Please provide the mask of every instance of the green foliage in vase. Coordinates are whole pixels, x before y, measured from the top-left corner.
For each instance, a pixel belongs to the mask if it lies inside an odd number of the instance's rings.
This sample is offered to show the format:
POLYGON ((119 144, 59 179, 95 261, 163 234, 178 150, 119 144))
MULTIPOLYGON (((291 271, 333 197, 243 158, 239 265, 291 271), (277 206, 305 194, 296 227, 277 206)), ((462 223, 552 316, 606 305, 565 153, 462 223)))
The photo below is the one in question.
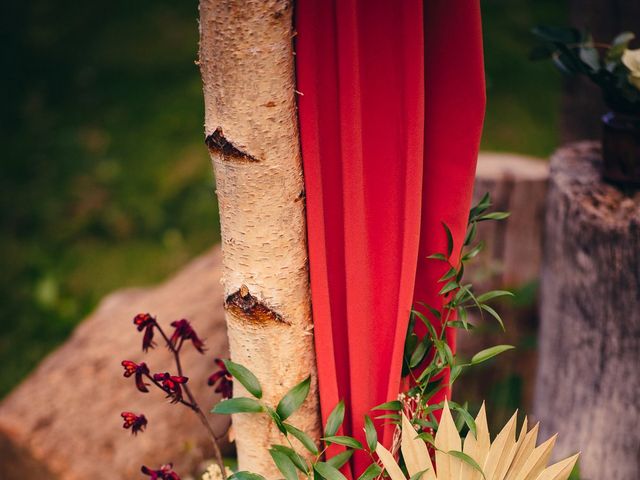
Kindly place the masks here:
POLYGON ((541 41, 531 52, 529 57, 534 60, 550 59, 561 72, 568 75, 584 75, 600 87, 605 101, 612 110, 619 113, 640 114, 640 71, 639 50, 628 50, 630 42, 636 37, 633 32, 623 32, 617 35, 610 44, 596 42, 589 33, 575 28, 563 28, 542 25, 532 29, 532 33, 541 41))

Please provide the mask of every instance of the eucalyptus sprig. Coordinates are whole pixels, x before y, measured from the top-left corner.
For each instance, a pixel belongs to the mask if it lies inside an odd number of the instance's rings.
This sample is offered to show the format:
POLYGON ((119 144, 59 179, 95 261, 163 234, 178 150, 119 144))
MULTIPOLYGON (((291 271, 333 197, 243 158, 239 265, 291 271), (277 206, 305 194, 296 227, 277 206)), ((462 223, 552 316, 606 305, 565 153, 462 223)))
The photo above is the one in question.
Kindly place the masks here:
MULTIPOLYGON (((450 228, 443 223, 447 244, 446 252, 434 253, 427 258, 446 264, 446 271, 438 281, 442 285, 438 293, 443 303, 438 307, 421 302, 422 311, 417 308, 412 310, 404 349, 402 376, 409 377, 411 385, 402 397, 404 401, 394 401, 379 405, 374 409, 392 411, 376 418, 386 418, 397 425, 400 421, 400 412, 410 400, 413 406, 411 420, 416 426, 422 427, 422 438, 432 443, 431 431, 437 430, 438 423, 434 412, 442 409, 443 403, 432 403, 433 396, 443 388, 450 387, 465 369, 483 362, 514 347, 510 345, 497 345, 478 352, 467 362, 461 362, 448 345, 446 339, 447 330, 453 328, 468 331, 475 327, 469 320, 469 312, 475 310, 482 318, 487 313, 504 329, 504 323, 498 312, 486 302, 502 297, 513 296, 511 292, 504 290, 492 290, 479 294, 475 293, 472 283, 464 283, 465 265, 478 256, 484 247, 484 242, 476 241, 478 224, 487 221, 499 221, 508 218, 509 212, 490 211, 491 199, 487 192, 470 211, 465 238, 458 252, 454 255, 454 240, 450 228), (424 326, 427 332, 420 338, 416 330, 418 321, 424 326), (446 370, 450 372, 448 385, 444 383, 446 370)), ((470 430, 475 431, 473 420, 465 405, 449 402, 450 408, 458 414, 456 424, 460 431, 465 424, 470 430)))

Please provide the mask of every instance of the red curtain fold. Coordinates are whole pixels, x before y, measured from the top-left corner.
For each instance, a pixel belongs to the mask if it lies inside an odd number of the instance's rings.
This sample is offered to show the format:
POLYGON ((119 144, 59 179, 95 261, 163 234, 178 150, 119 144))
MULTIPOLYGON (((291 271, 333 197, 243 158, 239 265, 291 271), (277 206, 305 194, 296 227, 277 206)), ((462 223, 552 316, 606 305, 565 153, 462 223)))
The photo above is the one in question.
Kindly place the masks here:
MULTIPOLYGON (((343 432, 362 438, 364 415, 375 405, 395 398, 399 390, 402 352, 410 311, 414 300, 437 304, 437 280, 445 267, 424 257, 447 247, 441 221, 450 226, 457 246, 461 243, 466 224, 485 103, 479 4, 477 0, 405 0, 398 2, 375 0, 302 0, 296 4, 296 60, 300 129, 306 188, 310 272, 321 405, 324 420, 341 398, 348 406, 343 432)), ((352 466, 357 474, 367 465, 367 457, 355 455, 352 466)), ((382 441, 390 443, 387 431, 382 441)))

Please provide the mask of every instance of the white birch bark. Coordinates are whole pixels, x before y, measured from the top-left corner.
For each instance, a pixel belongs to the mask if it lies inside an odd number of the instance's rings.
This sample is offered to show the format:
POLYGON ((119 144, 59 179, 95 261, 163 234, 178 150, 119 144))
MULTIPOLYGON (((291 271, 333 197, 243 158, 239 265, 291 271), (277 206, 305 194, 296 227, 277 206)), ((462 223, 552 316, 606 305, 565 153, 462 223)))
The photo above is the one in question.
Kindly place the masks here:
MULTIPOLYGON (((295 98, 292 16, 293 2, 278 0, 263 1, 200 0, 200 66, 204 87, 206 137, 214 168, 220 212, 226 316, 232 359, 250 369, 262 383, 265 401, 273 406, 293 386, 312 373, 313 381, 308 401, 289 421, 318 440, 320 427, 309 290, 303 179, 297 125, 295 98)), ((275 427, 265 415, 240 414, 232 416, 240 469, 262 474, 268 478, 280 478, 268 452, 270 444, 286 444, 275 427)), ((248 393, 235 381, 234 396, 244 396, 248 393)))

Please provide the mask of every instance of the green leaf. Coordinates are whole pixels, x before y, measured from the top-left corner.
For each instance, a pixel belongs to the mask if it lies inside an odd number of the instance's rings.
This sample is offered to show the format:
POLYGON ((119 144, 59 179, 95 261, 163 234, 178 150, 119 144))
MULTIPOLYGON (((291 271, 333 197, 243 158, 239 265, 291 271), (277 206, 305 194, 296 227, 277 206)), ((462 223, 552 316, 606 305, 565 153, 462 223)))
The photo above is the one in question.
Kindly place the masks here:
POLYGON ((307 378, 292 388, 280 401, 276 409, 279 416, 284 421, 300 407, 306 398, 309 392, 311 379, 309 375, 307 378))
POLYGON ((454 358, 453 353, 449 345, 445 342, 443 344, 443 348, 445 355, 446 360, 448 365, 450 366, 454 365, 454 358))
MULTIPOLYGON (((462 325, 465 330, 469 330, 468 317, 467 311, 465 307, 461 306, 457 308, 458 318, 459 318, 462 325)), ((452 321, 447 323, 450 325, 455 321, 452 321)))
MULTIPOLYGON (((453 320, 448 322, 447 325, 451 327, 468 330, 474 329, 475 325, 468 322, 469 321, 465 322, 457 320, 453 320)), ((466 308, 464 311, 465 311, 466 314, 466 308)))
POLYGON ((346 480, 346 477, 336 468, 331 465, 327 462, 319 462, 314 465, 314 470, 321 476, 327 480, 346 480))
POLYGON ((482 469, 473 458, 466 454, 460 451, 451 450, 446 453, 457 458, 461 460, 466 463, 474 469, 481 473, 484 478, 486 479, 485 475, 482 469))
POLYGON ((607 61, 614 62, 619 61, 621 57, 624 52, 628 47, 629 43, 636 37, 632 32, 623 32, 616 36, 612 43, 612 46, 607 53, 606 57, 607 61))
POLYGON ((436 362, 435 356, 434 358, 431 362, 423 371, 418 378, 417 381, 420 385, 428 376, 430 376, 434 374, 438 374, 440 370, 444 369, 441 365, 440 368, 436 362))
POLYGON ((327 459, 326 463, 337 469, 341 468, 346 462, 350 459, 354 452, 354 450, 346 450, 339 453, 328 459, 327 459))
POLYGON ((429 344, 431 343, 429 337, 424 337, 423 340, 418 343, 415 349, 410 358, 409 363, 409 368, 414 368, 422 362, 426 355, 429 344))
POLYGON ((267 412, 274 422, 280 431, 281 432, 286 435, 287 433, 281 418, 280 417, 277 412, 270 407, 266 406, 268 407, 265 407, 267 412))
POLYGON ((345 412, 345 408, 344 401, 341 400, 332 411, 327 420, 324 432, 326 436, 334 436, 342 424, 344 418, 345 412))
POLYGON ((284 423, 284 427, 286 431, 296 438, 309 452, 315 455, 319 453, 318 449, 315 443, 312 438, 303 431, 290 424, 284 423))
POLYGON ((511 345, 498 345, 483 350, 474 355, 471 360, 471 364, 474 365, 481 363, 500 354, 504 352, 516 348, 511 345))
POLYGON ((485 214, 481 216, 477 219, 478 222, 482 221, 493 220, 503 220, 509 217, 510 216, 510 212, 490 212, 492 213, 485 214))
POLYGON ((283 475, 286 480, 298 480, 298 475, 296 471, 296 467, 293 462, 288 455, 277 449, 271 448, 269 452, 273 460, 277 467, 283 475))
POLYGON ((249 413, 257 413, 264 412, 264 407, 259 402, 252 398, 244 397, 239 397, 221 401, 215 405, 211 412, 211 413, 222 414, 249 413))
MULTIPOLYGON (((433 445, 435 444, 435 440, 432 434, 425 432, 421 433, 416 437, 418 438, 433 445)), ((424 422, 427 424, 430 422, 424 422)))
POLYGON ((470 210, 469 219, 469 224, 476 219, 476 217, 484 212, 491 206, 491 202, 490 193, 486 192, 477 204, 470 210))
POLYGON ((459 283, 455 280, 451 280, 437 293, 440 295, 445 295, 459 287, 459 283))
POLYGON ((349 447, 355 449, 363 449, 362 443, 352 437, 346 436, 329 436, 321 438, 326 442, 337 444, 349 447))
POLYGON ((447 239, 447 257, 448 259, 451 255, 453 251, 454 243, 452 234, 449 228, 446 223, 442 222, 446 235, 447 239))
POLYGON ((365 424, 364 422, 365 430, 365 434, 368 447, 371 452, 375 452, 378 441, 377 443, 377 432, 375 427, 371 419, 368 415, 365 415, 365 424))
POLYGON ((505 296, 514 296, 513 292, 502 290, 493 290, 477 296, 477 301, 481 303, 485 302, 492 299, 505 296))
POLYGON ((302 473, 308 474, 309 468, 306 462, 296 451, 289 447, 281 445, 272 445, 271 450, 277 451, 282 453, 286 455, 291 461, 297 469, 298 468, 302 473))
POLYGON ((480 304, 480 308, 483 310, 488 312, 500 325, 503 331, 505 331, 504 323, 503 323, 502 319, 498 313, 491 307, 488 305, 484 304, 480 304))
POLYGON ((463 244, 463 246, 467 246, 471 244, 475 238, 477 231, 477 223, 475 220, 469 225, 471 225, 467 230, 463 244))
POLYGON ((433 259, 437 260, 446 261, 448 260, 446 256, 443 254, 439 253, 435 253, 428 256, 427 259, 433 259))
POLYGON ((267 480, 261 475, 257 474, 247 471, 239 471, 232 474, 232 475, 228 477, 228 480, 267 480))
POLYGON ((460 365, 456 365, 451 368, 450 379, 450 386, 453 385, 453 384, 462 371, 464 366, 460 365))
POLYGON ((612 45, 616 46, 621 44, 625 45, 625 47, 635 38, 635 34, 632 32, 626 31, 620 33, 616 36, 612 42, 612 45))
POLYGON ((594 48, 590 46, 584 46, 579 49, 579 57, 581 61, 594 71, 598 71, 600 68, 600 57, 598 51, 594 48))
POLYGON ((400 420, 401 417, 400 414, 383 414, 385 415, 381 415, 374 417, 376 420, 383 419, 390 419, 396 421, 400 420))
POLYGON ((429 469, 424 469, 424 470, 417 472, 411 476, 409 480, 420 480, 422 477, 429 469))
POLYGON ((563 73, 567 75, 572 75, 582 71, 582 66, 580 62, 571 54, 566 52, 562 52, 552 56, 552 60, 556 67, 563 73))
POLYGON ((466 261, 473 258, 478 255, 478 254, 484 247, 484 243, 485 242, 481 241, 479 243, 466 253, 463 256, 461 261, 465 262, 466 261))
MULTIPOLYGON (((431 338, 437 338, 438 336, 430 320, 425 317, 421 312, 414 310, 413 309, 412 313, 419 318, 428 330, 431 338)), ((426 307, 433 311, 431 312, 437 319, 441 319, 441 313, 436 310, 428 306, 426 307)))
POLYGON ((383 403, 372 408, 372 410, 388 410, 397 411, 402 409, 402 403, 397 400, 393 400, 395 401, 391 401, 383 403))
POLYGON ((581 41, 581 34, 577 29, 573 28, 558 27, 545 25, 539 25, 531 29, 532 33, 539 38, 546 41, 562 43, 576 43, 581 41))
MULTIPOLYGON (((427 401, 437 392, 442 388, 441 382, 440 378, 435 380, 429 383, 423 394, 423 401, 427 401)), ((437 422, 436 420, 436 424, 437 426, 437 422)))
POLYGON ((371 463, 367 468, 356 480, 372 480, 378 477, 382 472, 382 468, 375 463, 371 463))
POLYGON ((462 424, 466 424, 469 429, 475 438, 477 437, 476 428, 476 423, 475 421, 467 409, 467 405, 465 402, 464 406, 457 405, 453 408, 458 413, 458 417, 456 420, 456 426, 458 426, 458 431, 462 430, 462 424))
POLYGON ((448 271, 438 280, 438 282, 442 282, 447 280, 456 276, 457 272, 456 268, 450 267, 448 271))
POLYGON ((231 375, 236 379, 255 397, 259 399, 262 397, 262 390, 259 382, 256 376, 252 372, 242 365, 229 360, 224 360, 224 364, 231 375))

